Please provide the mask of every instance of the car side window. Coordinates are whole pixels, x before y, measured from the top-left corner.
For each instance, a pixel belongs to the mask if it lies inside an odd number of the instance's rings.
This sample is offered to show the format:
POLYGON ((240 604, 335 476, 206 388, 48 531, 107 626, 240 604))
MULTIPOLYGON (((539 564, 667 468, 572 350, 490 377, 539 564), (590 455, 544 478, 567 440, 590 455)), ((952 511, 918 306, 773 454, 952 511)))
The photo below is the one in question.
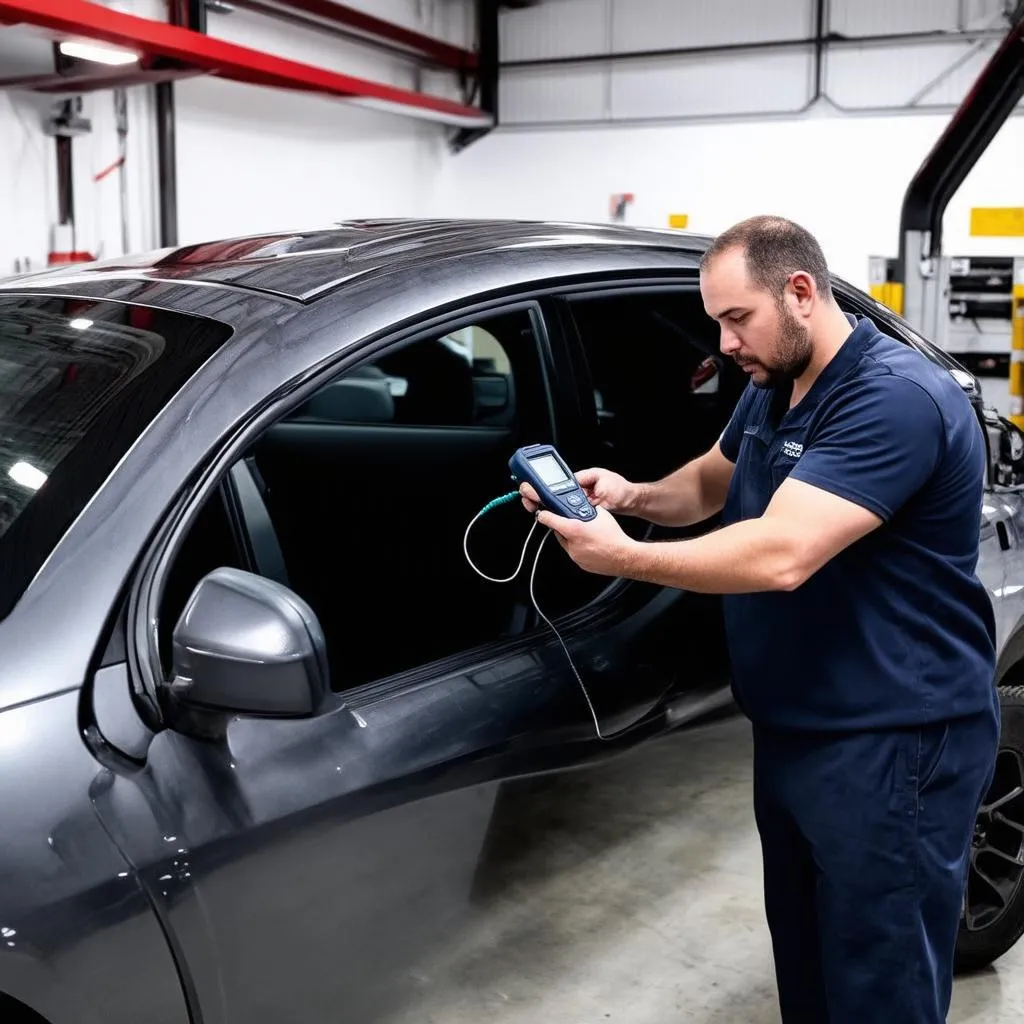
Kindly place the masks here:
MULTIPOLYGON (((333 689, 343 692, 520 633, 527 628, 527 581, 499 586, 478 576, 466 562, 463 546, 467 525, 488 502, 513 488, 507 462, 518 446, 554 440, 540 313, 529 305, 497 313, 392 348, 326 382, 300 406, 266 429, 247 450, 244 461, 264 508, 254 509, 254 489, 248 489, 248 504, 229 490, 212 496, 193 531, 197 539, 179 549, 180 571, 171 574, 161 614, 165 668, 170 649, 167 638, 199 576, 221 564, 236 565, 284 583, 312 606, 326 637, 333 689), (250 538, 249 523, 262 523, 250 538)), ((505 576, 515 567, 532 520, 518 502, 499 507, 475 528, 469 544, 474 561, 489 575, 505 576)))
POLYGON ((528 396, 537 371, 532 358, 533 334, 528 319, 514 315, 483 324, 472 324, 448 333, 419 341, 364 364, 323 388, 298 410, 291 419, 353 424, 446 427, 505 427, 515 422, 517 415, 517 377, 524 377, 528 396))
POLYGON ((605 464, 632 479, 652 479, 671 471, 711 447, 721 432, 746 381, 733 363, 719 353, 719 329, 705 312, 696 288, 666 291, 615 292, 570 299, 569 304, 593 391, 594 420, 605 464))

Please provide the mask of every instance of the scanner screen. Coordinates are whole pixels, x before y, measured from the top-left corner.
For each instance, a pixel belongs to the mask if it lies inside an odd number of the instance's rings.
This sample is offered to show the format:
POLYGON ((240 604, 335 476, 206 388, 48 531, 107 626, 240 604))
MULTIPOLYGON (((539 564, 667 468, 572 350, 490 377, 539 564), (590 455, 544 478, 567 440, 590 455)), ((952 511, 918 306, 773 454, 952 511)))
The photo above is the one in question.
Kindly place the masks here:
POLYGON ((570 480, 556 459, 550 455, 545 455, 535 459, 530 460, 530 464, 541 480, 550 487, 570 480))

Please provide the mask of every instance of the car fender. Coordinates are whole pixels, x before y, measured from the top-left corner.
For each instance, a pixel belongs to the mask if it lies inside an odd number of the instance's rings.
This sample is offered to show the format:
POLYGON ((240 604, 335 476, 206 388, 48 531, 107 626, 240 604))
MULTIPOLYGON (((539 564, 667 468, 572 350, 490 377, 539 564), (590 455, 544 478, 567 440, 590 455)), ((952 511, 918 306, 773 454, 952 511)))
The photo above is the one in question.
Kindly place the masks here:
POLYGON ((78 690, 70 690, 53 697, 0 711, 0 805, 3 809, 4 839, 0 846, 0 994, 17 1000, 52 1024, 187 1024, 190 1018, 177 967, 158 920, 138 878, 102 826, 92 804, 96 785, 103 786, 108 773, 89 751, 78 726, 78 690))

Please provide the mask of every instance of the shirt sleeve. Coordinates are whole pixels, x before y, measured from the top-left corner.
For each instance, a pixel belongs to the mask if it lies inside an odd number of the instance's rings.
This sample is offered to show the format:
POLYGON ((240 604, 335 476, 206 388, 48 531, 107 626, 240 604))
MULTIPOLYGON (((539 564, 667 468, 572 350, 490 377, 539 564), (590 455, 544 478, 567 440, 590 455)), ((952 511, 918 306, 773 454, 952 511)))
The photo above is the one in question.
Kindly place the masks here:
POLYGON ((835 400, 789 475, 860 505, 887 521, 930 479, 944 451, 945 437, 941 413, 934 399, 922 386, 907 378, 889 374, 858 381, 835 400))
POLYGON ((748 384, 738 400, 731 416, 724 430, 719 438, 719 446, 724 456, 731 462, 735 464, 737 459, 753 396, 753 385, 748 384))

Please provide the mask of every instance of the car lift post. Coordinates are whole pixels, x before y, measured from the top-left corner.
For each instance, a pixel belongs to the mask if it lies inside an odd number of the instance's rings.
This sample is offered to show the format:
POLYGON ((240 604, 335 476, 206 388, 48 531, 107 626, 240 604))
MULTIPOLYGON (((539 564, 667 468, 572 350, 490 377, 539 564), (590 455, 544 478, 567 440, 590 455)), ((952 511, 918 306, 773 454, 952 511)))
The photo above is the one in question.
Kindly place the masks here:
MULTIPOLYGON (((900 223, 899 254, 885 283, 877 282, 872 289, 874 296, 893 308, 926 337, 933 338, 937 336, 943 218, 947 205, 1024 94, 1024 0, 1020 1, 1010 18, 1011 29, 983 70, 910 183, 904 197, 900 223)), ((1014 289, 1014 312, 1011 363, 1011 421, 1024 427, 1024 282, 1017 280, 1014 289)))

